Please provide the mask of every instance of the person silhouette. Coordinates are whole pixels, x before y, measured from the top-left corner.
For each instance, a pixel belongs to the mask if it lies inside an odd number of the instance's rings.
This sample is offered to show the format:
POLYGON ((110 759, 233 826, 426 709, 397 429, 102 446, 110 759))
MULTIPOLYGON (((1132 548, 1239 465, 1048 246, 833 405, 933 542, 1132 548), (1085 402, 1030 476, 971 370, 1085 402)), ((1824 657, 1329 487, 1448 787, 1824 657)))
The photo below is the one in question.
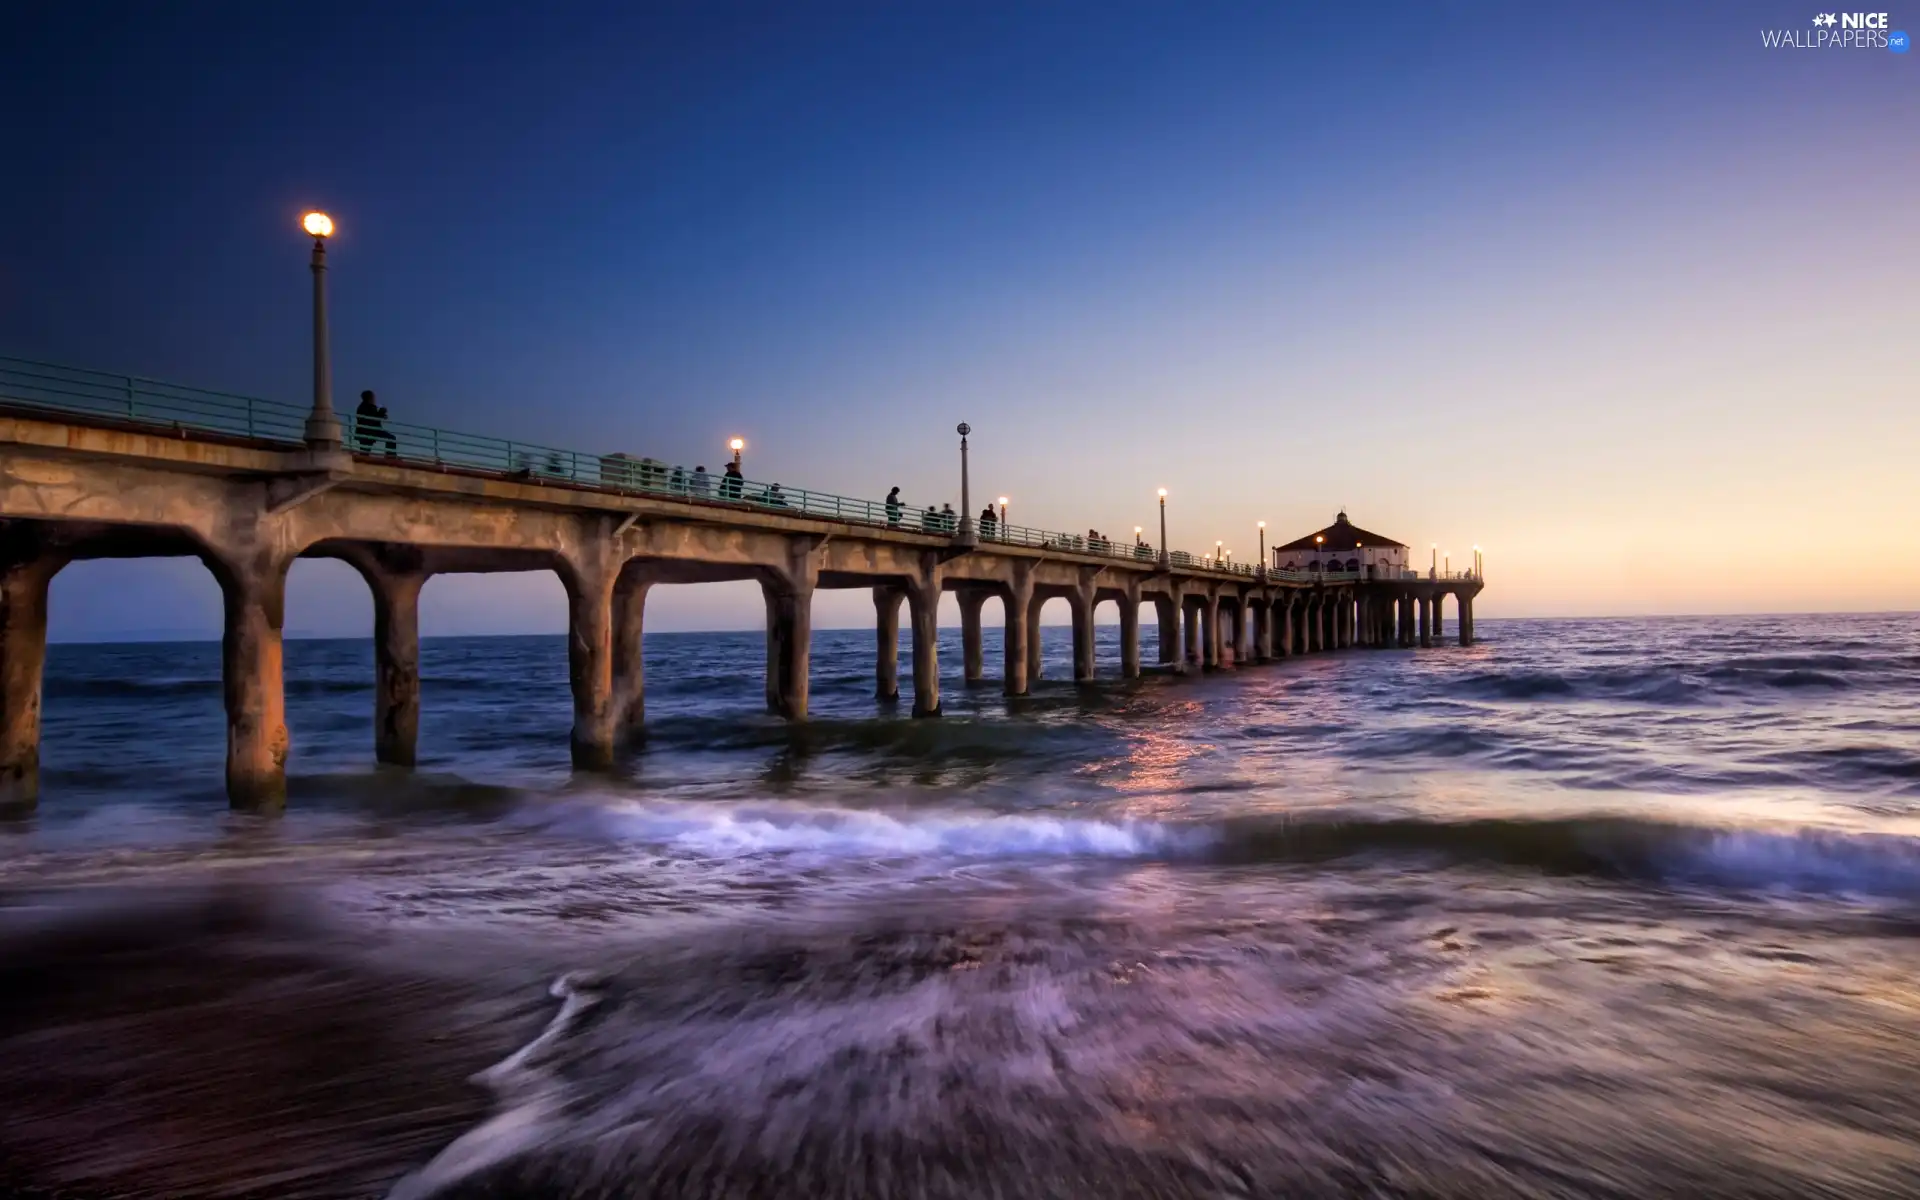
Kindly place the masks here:
POLYGON ((888 526, 897 526, 901 523, 902 513, 902 503, 899 496, 900 488, 896 486, 891 489, 886 498, 885 505, 888 526))
POLYGON ((362 391, 360 402, 355 411, 355 439, 365 451, 370 453, 377 442, 384 442, 386 457, 397 457, 397 440, 391 431, 385 428, 384 420, 388 415, 387 409, 376 402, 375 394, 371 389, 362 391))

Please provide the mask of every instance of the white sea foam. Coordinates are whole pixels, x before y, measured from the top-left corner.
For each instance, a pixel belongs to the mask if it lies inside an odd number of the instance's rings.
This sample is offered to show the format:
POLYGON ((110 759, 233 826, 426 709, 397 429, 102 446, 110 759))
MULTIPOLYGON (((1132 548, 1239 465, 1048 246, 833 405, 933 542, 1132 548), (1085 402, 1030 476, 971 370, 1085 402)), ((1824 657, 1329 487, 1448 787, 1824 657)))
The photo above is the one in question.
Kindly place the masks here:
POLYGON ((792 854, 863 858, 928 857, 994 858, 1039 856, 1140 858, 1196 849, 1212 841, 1212 831, 1178 828, 1150 821, 1081 818, 1055 815, 963 813, 949 810, 883 811, 775 802, 721 804, 616 800, 543 812, 541 824, 711 857, 792 854))

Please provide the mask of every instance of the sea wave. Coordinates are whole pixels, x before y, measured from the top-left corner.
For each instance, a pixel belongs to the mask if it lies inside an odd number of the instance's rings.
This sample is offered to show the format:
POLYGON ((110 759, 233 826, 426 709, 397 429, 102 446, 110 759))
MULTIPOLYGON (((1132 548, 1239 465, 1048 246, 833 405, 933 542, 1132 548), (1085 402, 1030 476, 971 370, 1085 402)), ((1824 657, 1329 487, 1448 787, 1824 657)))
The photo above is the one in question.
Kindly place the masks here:
POLYGON ((788 803, 617 802, 543 810, 532 818, 550 829, 639 842, 711 857, 793 854, 872 858, 947 856, 962 858, 1056 856, 1142 858, 1200 849, 1213 835, 1203 826, 1182 827, 1150 821, 1104 820, 1053 815, 886 811, 788 803))
MULTIPOLYGON (((1777 699, 1784 694, 1843 693, 1891 688, 1896 691, 1920 685, 1915 655, 1809 653, 1660 658, 1630 667, 1604 665, 1556 671, 1530 664, 1469 674, 1453 685, 1455 694, 1494 701, 1623 700, 1662 705, 1712 704, 1731 699, 1777 699)), ((1583 657, 1625 656, 1635 651, 1619 647, 1603 647, 1584 652, 1583 657)))
POLYGON ((1811 828, 1718 826, 1614 815, 1450 820, 1265 814, 1217 821, 1089 818, 1058 814, 856 809, 794 803, 617 802, 543 809, 535 819, 552 831, 635 842, 697 857, 801 856, 838 859, 969 859, 1096 858, 1240 866, 1418 861, 1423 865, 1462 865, 1658 884, 1802 891, 1920 899, 1920 837, 1811 828))

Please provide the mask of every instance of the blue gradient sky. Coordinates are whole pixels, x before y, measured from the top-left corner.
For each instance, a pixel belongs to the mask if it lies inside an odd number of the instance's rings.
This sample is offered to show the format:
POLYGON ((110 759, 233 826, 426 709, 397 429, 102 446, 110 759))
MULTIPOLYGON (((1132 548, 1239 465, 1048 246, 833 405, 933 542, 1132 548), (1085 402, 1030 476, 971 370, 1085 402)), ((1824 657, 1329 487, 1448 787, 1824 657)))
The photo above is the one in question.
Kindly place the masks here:
MULTIPOLYGON (((1171 489, 1174 544, 1253 552, 1256 519, 1288 537, 1325 523, 1337 508, 1420 549, 1488 547, 1487 615, 1912 608, 1920 594, 1920 418, 1912 359, 1920 313, 1913 214, 1920 211, 1920 58, 1877 51, 1764 51, 1762 27, 1807 29, 1812 7, 1766 0, 1740 4, 1438 5, 556 5, 534 20, 500 6, 46 6, 9 17, 0 55, 9 183, 0 190, 0 351, 293 399, 308 387, 304 207, 331 211, 336 389, 377 388, 398 419, 717 466, 728 434, 747 436, 751 476, 876 498, 897 482, 923 502, 950 498, 956 419, 974 424, 975 496, 1009 494, 1023 524, 1123 533, 1153 522, 1153 489, 1171 489)), ((54 637, 217 633, 217 591, 195 562, 76 565, 55 581, 54 637)), ((549 576, 437 579, 424 597, 425 633, 558 630, 565 605, 549 576)), ((301 564, 289 600, 292 632, 365 634, 371 608, 357 579, 330 564, 301 564)), ((656 592, 650 629, 754 625, 761 607, 750 586, 656 592)), ((822 598, 817 624, 869 622, 864 595, 822 598)))

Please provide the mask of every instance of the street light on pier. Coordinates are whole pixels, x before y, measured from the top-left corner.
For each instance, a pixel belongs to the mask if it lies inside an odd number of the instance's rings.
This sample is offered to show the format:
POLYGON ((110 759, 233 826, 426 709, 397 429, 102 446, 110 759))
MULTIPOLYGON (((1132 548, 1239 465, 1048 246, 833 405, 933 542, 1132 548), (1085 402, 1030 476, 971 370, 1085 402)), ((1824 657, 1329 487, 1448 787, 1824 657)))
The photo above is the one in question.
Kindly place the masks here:
POLYGON ((1433 543, 1430 548, 1431 552, 1430 567, 1430 577, 1437 577, 1438 571, 1438 552, 1437 543, 1433 543))
POLYGON ((1479 579, 1482 575, 1483 571, 1483 565, 1481 549, 1477 544, 1472 547, 1473 553, 1473 570, 1475 579, 1479 579))
POLYGON ((1007 529, 1007 517, 1008 497, 1002 496, 997 500, 999 511, 999 527, 1000 535, 1003 540, 1010 540, 1007 529))
POLYGON ((1259 568, 1263 575, 1267 568, 1267 555, 1265 547, 1265 537, 1266 521, 1257 521, 1257 528, 1259 532, 1259 568))
POLYGON ((733 455, 733 462, 737 470, 741 468, 743 451, 746 443, 741 437, 733 437, 727 444, 733 455))
POLYGON ((957 425, 956 431, 961 437, 960 449, 962 476, 961 512, 956 541, 963 546, 977 545, 977 536, 970 501, 970 486, 968 460, 968 436, 971 431, 970 425, 963 421, 957 425))
POLYGON ((1162 567, 1170 566, 1170 553, 1168 548, 1167 531, 1166 503, 1168 493, 1166 487, 1158 488, 1158 493, 1160 524, 1160 541, 1159 560, 1162 567))
POLYGON ((341 427, 331 405, 331 372, 325 282, 325 241, 334 233, 334 223, 325 212, 311 211, 303 215, 302 228, 314 238, 310 265, 313 281, 313 406, 305 425, 304 436, 308 445, 318 451, 339 451, 342 442, 341 427))
POLYGON ((1214 559, 1214 564, 1217 569, 1223 563, 1223 542, 1220 540, 1216 540, 1216 553, 1214 559))

